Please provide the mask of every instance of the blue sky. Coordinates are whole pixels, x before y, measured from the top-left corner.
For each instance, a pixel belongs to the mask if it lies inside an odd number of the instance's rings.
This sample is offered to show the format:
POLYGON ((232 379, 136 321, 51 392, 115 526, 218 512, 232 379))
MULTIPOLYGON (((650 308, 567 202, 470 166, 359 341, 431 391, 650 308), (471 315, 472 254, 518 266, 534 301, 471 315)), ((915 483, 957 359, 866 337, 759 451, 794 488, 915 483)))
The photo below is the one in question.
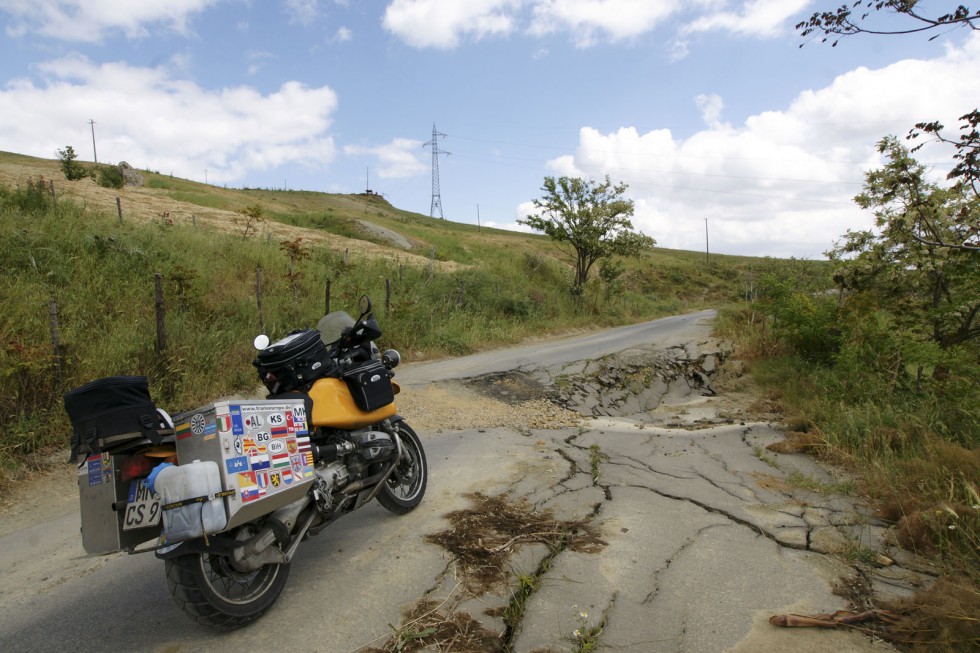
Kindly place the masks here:
MULTIPOLYGON (((362 193, 367 184, 399 208, 429 214, 431 202, 431 135, 433 122, 445 137, 439 139, 441 202, 446 219, 511 228, 530 211, 545 176, 569 175, 626 182, 635 204, 634 225, 666 247, 702 250, 707 219, 712 252, 819 259, 847 229, 868 228, 874 217, 853 205, 865 171, 881 163, 873 145, 885 134, 903 135, 917 121, 940 119, 949 125, 980 102, 980 35, 955 29, 930 42, 926 36, 844 38, 836 48, 814 41, 804 46, 792 26, 815 11, 835 8, 838 2, 795 0, 297 0, 264 3, 258 0, 0 0, 0 149, 49 158, 70 143, 85 161, 93 157, 89 119, 94 120, 98 158, 220 185, 362 193)), ((948 169, 949 152, 935 145, 919 153, 939 181, 948 169)), ((957 4, 926 0, 921 5, 937 14, 957 4)))

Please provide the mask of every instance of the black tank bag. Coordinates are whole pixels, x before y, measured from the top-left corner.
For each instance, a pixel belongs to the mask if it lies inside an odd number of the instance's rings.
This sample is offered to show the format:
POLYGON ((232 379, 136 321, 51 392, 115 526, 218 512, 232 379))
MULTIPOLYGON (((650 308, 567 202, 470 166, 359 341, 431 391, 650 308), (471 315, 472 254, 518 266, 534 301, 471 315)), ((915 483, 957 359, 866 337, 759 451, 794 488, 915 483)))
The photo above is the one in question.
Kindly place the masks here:
POLYGON ((294 332, 260 351, 253 362, 261 379, 271 394, 275 395, 299 389, 303 389, 318 378, 336 373, 337 368, 320 336, 320 332, 316 330, 303 329, 294 332))

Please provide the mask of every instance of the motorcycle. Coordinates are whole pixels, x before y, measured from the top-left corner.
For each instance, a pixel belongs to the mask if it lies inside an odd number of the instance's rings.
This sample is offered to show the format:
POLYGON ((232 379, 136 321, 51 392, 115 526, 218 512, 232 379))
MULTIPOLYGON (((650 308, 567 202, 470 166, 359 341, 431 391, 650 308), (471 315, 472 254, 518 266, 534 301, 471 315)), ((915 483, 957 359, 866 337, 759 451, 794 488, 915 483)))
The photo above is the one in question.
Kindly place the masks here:
POLYGON ((394 396, 400 389, 391 378, 401 359, 396 350, 379 351, 374 342, 382 333, 365 295, 356 320, 341 310, 322 317, 315 330, 299 330, 272 344, 264 334, 254 340, 258 353, 253 363, 268 392, 266 400, 225 400, 172 417, 150 400, 145 377, 107 377, 65 394, 65 405, 73 424, 72 457, 78 464, 83 546, 89 554, 151 552, 164 561, 168 586, 175 603, 196 622, 218 629, 235 629, 256 621, 275 603, 287 581, 290 564, 301 542, 374 499, 393 514, 404 515, 419 505, 426 491, 428 470, 421 439, 396 411, 394 396))

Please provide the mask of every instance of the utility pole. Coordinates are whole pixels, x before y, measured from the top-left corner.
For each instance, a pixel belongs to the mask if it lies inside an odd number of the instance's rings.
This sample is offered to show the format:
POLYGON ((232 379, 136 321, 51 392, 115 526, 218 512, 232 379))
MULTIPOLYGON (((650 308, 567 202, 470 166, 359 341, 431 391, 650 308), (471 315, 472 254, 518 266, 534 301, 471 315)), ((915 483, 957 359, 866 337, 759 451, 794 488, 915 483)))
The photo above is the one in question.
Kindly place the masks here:
POLYGON ((94 162, 96 165, 98 164, 94 126, 96 124, 94 120, 90 118, 89 123, 91 127, 93 147, 93 152, 94 162))
POLYGON ((709 252, 708 229, 708 219, 704 219, 705 223, 706 245, 706 266, 710 266, 709 252))
POLYGON ((439 150, 438 143, 438 137, 444 137, 447 135, 437 132, 435 123, 433 123, 432 136, 432 141, 423 144, 423 148, 427 145, 431 147, 432 151, 432 198, 430 208, 430 217, 435 217, 436 209, 438 208, 439 217, 444 219, 443 210, 441 200, 439 176, 439 165, 438 158, 440 154, 450 155, 450 153, 444 150, 439 150))

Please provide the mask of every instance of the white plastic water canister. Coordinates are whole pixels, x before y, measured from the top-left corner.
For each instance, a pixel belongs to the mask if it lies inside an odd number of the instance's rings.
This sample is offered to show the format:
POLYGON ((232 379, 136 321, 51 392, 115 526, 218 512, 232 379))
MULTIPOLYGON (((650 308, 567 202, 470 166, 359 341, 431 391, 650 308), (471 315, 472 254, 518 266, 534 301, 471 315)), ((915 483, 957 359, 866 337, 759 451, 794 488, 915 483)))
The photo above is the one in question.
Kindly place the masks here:
POLYGON ((224 505, 224 498, 213 498, 222 491, 220 471, 217 462, 196 460, 190 463, 163 467, 153 477, 153 489, 161 495, 162 506, 184 503, 180 506, 162 510, 163 532, 166 543, 174 543, 222 531, 227 524, 227 516, 224 505), (208 497, 201 502, 200 497, 208 497))

